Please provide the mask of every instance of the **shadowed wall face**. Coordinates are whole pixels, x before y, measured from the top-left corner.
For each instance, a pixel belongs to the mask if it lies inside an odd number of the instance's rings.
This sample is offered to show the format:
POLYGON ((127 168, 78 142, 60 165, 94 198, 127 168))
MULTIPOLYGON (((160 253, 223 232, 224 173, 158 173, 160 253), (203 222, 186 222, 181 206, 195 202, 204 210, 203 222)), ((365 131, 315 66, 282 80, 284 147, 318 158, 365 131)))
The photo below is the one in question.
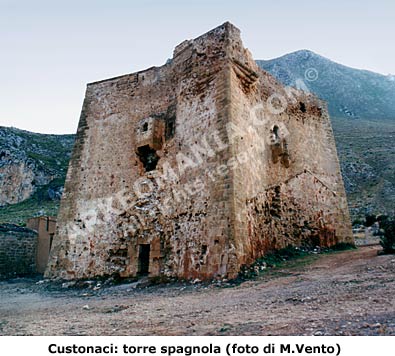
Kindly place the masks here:
POLYGON ((330 120, 325 103, 310 94, 281 86, 269 74, 258 67, 249 52, 243 50, 241 42, 235 42, 232 54, 233 62, 244 65, 244 74, 237 65, 232 66, 231 77, 232 100, 231 105, 231 122, 241 133, 233 143, 233 155, 237 157, 248 151, 248 159, 233 170, 234 197, 236 225, 235 238, 239 264, 249 264, 266 253, 289 246, 329 247, 341 242, 353 243, 353 239, 346 197, 330 120), (251 84, 253 76, 256 80, 251 84))

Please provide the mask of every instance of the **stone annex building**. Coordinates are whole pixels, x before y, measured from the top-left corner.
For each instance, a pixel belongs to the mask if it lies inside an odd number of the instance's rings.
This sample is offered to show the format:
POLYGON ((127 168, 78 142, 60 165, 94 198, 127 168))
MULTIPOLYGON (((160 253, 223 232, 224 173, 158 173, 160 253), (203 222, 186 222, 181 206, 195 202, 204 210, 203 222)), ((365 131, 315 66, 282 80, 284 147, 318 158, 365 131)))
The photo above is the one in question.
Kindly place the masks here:
POLYGON ((164 65, 110 79, 88 84, 79 124, 76 141, 68 172, 46 276, 69 279, 118 274, 122 277, 141 275, 187 278, 235 278, 242 266, 271 251, 291 245, 329 246, 342 242, 353 242, 349 213, 330 121, 325 103, 310 94, 294 90, 291 94, 270 75, 258 68, 249 51, 243 47, 238 29, 228 22, 195 39, 185 41, 175 48, 173 58, 164 65))

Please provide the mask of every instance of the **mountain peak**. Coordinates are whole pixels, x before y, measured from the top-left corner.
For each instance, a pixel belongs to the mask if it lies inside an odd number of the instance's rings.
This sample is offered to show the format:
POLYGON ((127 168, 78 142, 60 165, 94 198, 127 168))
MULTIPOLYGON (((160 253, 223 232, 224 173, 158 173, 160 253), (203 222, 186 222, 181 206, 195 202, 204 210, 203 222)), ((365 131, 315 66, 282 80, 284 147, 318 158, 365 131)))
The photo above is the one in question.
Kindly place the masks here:
POLYGON ((280 57, 274 59, 266 60, 259 60, 256 62, 268 62, 284 60, 291 61, 299 61, 313 59, 318 59, 329 60, 324 57, 310 50, 306 49, 302 49, 284 55, 280 57))
POLYGON ((321 56, 314 52, 310 50, 306 49, 302 49, 289 53, 288 55, 305 56, 312 56, 321 57, 321 56))
POLYGON ((285 85, 297 87, 302 80, 308 89, 319 97, 327 101, 330 114, 335 117, 378 119, 395 119, 395 80, 390 76, 386 76, 365 70, 354 69, 334 62, 310 50, 302 49, 271 60, 257 60, 257 64, 276 78, 285 85))

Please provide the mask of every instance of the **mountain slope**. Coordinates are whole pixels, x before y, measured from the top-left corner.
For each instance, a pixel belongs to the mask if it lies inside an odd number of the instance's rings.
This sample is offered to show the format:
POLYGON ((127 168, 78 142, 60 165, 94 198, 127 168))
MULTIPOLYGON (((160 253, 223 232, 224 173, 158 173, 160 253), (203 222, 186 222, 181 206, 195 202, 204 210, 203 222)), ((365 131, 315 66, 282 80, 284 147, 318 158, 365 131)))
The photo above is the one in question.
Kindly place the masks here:
POLYGON ((0 127, 0 223, 7 222, 23 223, 27 217, 38 214, 46 214, 51 215, 56 214, 58 204, 61 194, 74 140, 74 135, 51 135, 39 134, 12 128, 0 127))
POLYGON ((367 214, 395 214, 395 120, 379 120, 369 119, 349 120, 342 118, 332 118, 332 123, 344 182, 347 194, 351 216, 355 220, 361 220, 367 214))
POLYGON ((263 69, 269 72, 281 82, 286 85, 297 87, 301 87, 300 82, 318 96, 328 102, 328 109, 332 117, 379 119, 395 119, 395 76, 387 76, 364 70, 355 69, 339 64, 308 50, 301 50, 270 60, 256 60, 257 64, 263 69))

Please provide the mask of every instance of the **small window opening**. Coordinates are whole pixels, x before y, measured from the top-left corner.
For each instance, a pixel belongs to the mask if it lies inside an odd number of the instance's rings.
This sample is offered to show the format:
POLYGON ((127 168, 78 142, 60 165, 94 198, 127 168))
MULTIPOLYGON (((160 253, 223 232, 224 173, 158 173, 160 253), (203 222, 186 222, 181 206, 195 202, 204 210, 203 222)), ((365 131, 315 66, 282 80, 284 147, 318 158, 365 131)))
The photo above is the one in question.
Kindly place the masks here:
POLYGON ((150 252, 150 244, 140 244, 139 247, 138 268, 138 274, 141 276, 148 275, 149 273, 150 252))
POLYGON ((165 136, 166 140, 168 140, 175 136, 175 122, 176 118, 175 117, 171 117, 166 119, 166 123, 165 136))
POLYGON ((273 128, 273 132, 274 138, 276 141, 279 140, 280 136, 279 138, 279 128, 276 124, 273 128))
POLYGON ((300 107, 300 109, 304 114, 306 111, 306 105, 302 102, 299 103, 300 107))
POLYGON ((138 147, 137 151, 139 158, 143 165, 146 172, 155 170, 158 162, 159 160, 159 156, 155 153, 157 152, 148 145, 138 147))

